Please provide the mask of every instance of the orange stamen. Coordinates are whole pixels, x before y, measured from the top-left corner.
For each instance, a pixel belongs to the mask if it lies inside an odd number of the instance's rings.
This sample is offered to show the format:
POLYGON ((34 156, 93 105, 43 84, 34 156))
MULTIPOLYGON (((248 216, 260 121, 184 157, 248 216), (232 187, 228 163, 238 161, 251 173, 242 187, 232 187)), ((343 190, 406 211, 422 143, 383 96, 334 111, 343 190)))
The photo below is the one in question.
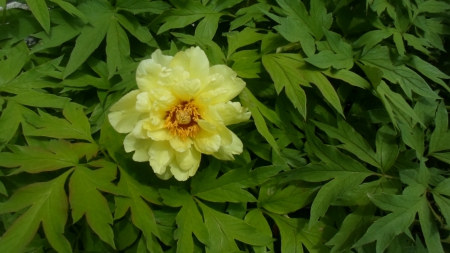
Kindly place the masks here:
POLYGON ((184 101, 179 104, 175 106, 167 112, 167 115, 165 121, 165 126, 173 136, 178 136, 184 140, 188 137, 194 137, 199 132, 200 128, 197 123, 201 117, 197 110, 196 106, 194 104, 192 100, 188 102, 184 101))

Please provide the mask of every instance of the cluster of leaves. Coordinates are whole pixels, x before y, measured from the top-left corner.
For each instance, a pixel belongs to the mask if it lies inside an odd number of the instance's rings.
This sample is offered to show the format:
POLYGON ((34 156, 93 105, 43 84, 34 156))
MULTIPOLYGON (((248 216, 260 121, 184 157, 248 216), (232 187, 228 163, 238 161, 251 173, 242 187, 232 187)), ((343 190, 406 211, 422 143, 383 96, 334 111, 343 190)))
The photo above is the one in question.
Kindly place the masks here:
POLYGON ((160 1, 138 0, 25 0, 29 9, 7 9, 6 0, 0 0, 0 200, 1 227, 0 252, 191 252, 284 252, 435 252, 450 252, 450 133, 448 129, 448 112, 450 61, 444 41, 450 34, 450 4, 444 0, 257 0, 180 0, 160 1), (105 119, 110 106, 129 91, 136 88, 134 76, 138 62, 158 48, 171 55, 196 44, 207 53, 211 64, 227 64, 248 84, 238 99, 252 112, 252 121, 232 127, 244 143, 244 153, 231 162, 223 162, 204 156, 199 173, 187 182, 163 181, 155 177, 148 163, 135 163, 122 147, 123 135, 116 133, 105 119))

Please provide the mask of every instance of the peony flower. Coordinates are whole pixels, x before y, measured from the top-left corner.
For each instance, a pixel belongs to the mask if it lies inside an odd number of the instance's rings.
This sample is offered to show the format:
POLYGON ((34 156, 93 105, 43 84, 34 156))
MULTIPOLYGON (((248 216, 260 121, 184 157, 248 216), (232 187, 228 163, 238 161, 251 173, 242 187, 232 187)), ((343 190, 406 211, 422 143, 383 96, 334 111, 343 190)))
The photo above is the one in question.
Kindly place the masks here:
POLYGON ((139 64, 136 75, 137 84, 139 89, 131 91, 111 107, 108 117, 113 128, 120 133, 128 133, 124 140, 124 147, 126 152, 134 151, 133 160, 141 162, 148 161, 154 172, 162 179, 167 179, 173 176, 180 181, 184 181, 195 174, 199 166, 202 153, 210 155, 222 160, 234 160, 233 155, 242 153, 243 145, 240 139, 225 126, 249 120, 250 112, 238 102, 230 102, 245 88, 245 82, 237 76, 233 70, 224 65, 209 66, 209 62, 204 52, 198 47, 193 47, 184 51, 178 52, 174 57, 163 55, 160 50, 156 50, 149 59, 143 61, 139 64))

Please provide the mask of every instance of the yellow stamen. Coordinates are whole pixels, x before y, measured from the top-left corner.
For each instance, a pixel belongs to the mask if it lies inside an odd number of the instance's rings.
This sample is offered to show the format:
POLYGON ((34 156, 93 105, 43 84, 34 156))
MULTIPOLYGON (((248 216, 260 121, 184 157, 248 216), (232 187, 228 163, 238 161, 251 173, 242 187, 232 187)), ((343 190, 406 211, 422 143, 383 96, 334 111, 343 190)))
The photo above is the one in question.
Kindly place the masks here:
POLYGON ((165 121, 165 126, 173 136, 178 136, 184 140, 188 137, 194 137, 198 133, 200 129, 197 123, 201 118, 192 100, 188 102, 184 101, 179 104, 175 106, 167 112, 167 115, 165 121))

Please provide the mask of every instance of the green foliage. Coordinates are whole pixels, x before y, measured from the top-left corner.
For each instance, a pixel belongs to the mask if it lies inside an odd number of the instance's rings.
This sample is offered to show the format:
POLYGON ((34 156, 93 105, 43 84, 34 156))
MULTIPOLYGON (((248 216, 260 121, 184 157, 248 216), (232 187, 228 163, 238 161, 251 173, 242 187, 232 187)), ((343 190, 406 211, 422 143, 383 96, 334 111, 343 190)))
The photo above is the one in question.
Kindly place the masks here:
POLYGON ((450 252, 450 137, 448 117, 450 62, 448 55, 450 34, 450 3, 446 0, 273 0, 169 0, 21 0, 28 8, 7 8, 7 1, 0 0, 0 178, 0 252, 54 252, 193 253, 279 252, 283 253, 450 252), (244 151, 232 161, 223 161, 204 155, 198 173, 186 182, 164 181, 155 176, 148 162, 136 163, 123 147, 125 135, 117 133, 108 122, 109 108, 125 94, 136 88, 135 74, 138 63, 159 48, 168 56, 192 46, 203 48, 212 65, 223 64, 232 68, 248 85, 237 98, 252 114, 252 120, 230 127, 244 143, 244 151))

